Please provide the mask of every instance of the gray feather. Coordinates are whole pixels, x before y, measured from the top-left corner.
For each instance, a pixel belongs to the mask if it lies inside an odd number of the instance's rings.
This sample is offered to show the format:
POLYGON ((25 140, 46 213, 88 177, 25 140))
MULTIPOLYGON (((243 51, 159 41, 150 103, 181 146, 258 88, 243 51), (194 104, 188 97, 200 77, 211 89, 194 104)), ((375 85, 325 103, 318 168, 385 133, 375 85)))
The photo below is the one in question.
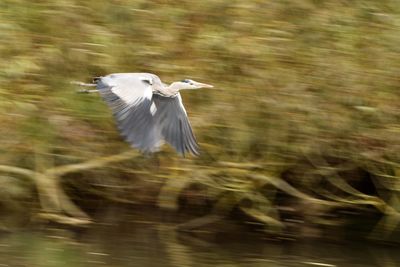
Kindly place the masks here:
POLYGON ((188 152, 198 156, 199 148, 194 135, 181 99, 179 93, 173 97, 165 97, 152 92, 160 92, 166 87, 157 76, 149 73, 118 73, 96 79, 97 87, 102 97, 111 109, 113 113, 122 136, 134 147, 146 152, 151 152, 156 151, 164 140, 174 147, 178 152, 183 155, 188 152))
POLYGON ((109 82, 107 76, 97 82, 97 87, 102 97, 112 110, 121 134, 132 146, 144 152, 154 152, 158 147, 160 142, 160 138, 155 128, 153 116, 150 111, 152 90, 150 86, 144 82, 138 81, 136 76, 131 76, 120 74, 114 74, 109 82), (131 87, 132 81, 136 82, 131 87))
POLYGON ((157 108, 154 118, 163 138, 179 152, 177 153, 184 154, 189 152, 195 155, 199 154, 198 144, 197 143, 185 111, 179 97, 165 97, 155 94, 153 97, 153 101, 157 108))

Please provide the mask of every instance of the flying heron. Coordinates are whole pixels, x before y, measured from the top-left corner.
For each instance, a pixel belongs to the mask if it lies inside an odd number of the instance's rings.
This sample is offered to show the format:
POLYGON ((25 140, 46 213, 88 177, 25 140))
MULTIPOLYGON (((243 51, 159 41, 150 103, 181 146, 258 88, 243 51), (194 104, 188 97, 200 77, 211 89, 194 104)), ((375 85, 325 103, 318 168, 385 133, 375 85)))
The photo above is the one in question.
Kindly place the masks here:
POLYGON ((76 83, 83 86, 95 86, 98 90, 84 90, 81 92, 99 92, 102 97, 112 110, 121 134, 128 143, 143 152, 154 152, 158 150, 163 143, 165 141, 175 148, 177 152, 184 156, 187 151, 194 155, 199 155, 199 148, 191 127, 186 111, 183 105, 179 90, 188 89, 211 88, 214 86, 207 84, 198 82, 188 79, 175 82, 169 85, 163 83, 157 75, 146 73, 116 73, 101 77, 94 78, 92 84, 76 83))

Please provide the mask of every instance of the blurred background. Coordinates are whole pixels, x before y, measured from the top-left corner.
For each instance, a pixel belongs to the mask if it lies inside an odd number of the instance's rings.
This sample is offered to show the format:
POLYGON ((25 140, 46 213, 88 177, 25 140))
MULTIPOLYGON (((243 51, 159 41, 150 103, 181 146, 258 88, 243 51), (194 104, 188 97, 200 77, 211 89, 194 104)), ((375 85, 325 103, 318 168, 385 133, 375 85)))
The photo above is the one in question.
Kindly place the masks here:
POLYGON ((399 238, 400 197, 400 101, 400 4, 397 0, 374 1, 319 0, 251 1, 205 0, 201 1, 131 0, 97 1, 59 0, 1 0, 0 8, 0 252, 4 266, 84 266, 107 264, 112 266, 190 266, 200 262, 204 265, 245 266, 300 266, 326 264, 321 266, 397 266, 398 255, 382 248, 382 243, 397 246, 399 238), (215 85, 213 89, 183 92, 182 97, 201 148, 201 156, 181 158, 168 145, 152 156, 145 156, 130 148, 119 135, 110 110, 97 94, 81 95, 71 81, 90 82, 92 77, 119 72, 152 72, 168 83, 187 78, 215 85), (349 251, 331 243, 353 242, 349 251))

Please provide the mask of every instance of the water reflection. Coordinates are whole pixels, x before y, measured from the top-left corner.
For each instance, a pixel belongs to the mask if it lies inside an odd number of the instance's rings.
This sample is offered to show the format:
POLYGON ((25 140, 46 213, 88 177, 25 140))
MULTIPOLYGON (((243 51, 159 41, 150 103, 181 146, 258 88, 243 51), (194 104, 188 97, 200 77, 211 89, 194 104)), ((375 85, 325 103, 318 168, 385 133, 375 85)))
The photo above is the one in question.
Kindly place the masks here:
POLYGON ((386 247, 373 247, 360 244, 341 244, 314 242, 275 242, 263 240, 262 237, 256 237, 252 234, 241 234, 227 239, 214 233, 212 238, 203 239, 191 234, 181 233, 174 230, 175 223, 166 222, 161 224, 159 219, 155 220, 149 219, 144 220, 142 216, 132 216, 122 222, 114 222, 100 223, 89 229, 79 231, 63 229, 56 227, 46 227, 40 230, 28 230, 12 233, 2 234, 0 238, 0 266, 139 266, 329 266, 345 266, 349 267, 370 266, 399 266, 400 258, 396 248, 386 247))

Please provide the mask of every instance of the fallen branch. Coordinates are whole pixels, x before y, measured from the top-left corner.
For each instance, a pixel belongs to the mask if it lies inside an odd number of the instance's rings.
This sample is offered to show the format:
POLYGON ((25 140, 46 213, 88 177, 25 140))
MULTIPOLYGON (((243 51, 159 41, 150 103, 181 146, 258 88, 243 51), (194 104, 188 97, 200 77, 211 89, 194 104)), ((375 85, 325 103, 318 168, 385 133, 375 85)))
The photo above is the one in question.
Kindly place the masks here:
POLYGON ((136 156, 140 155, 138 152, 131 150, 120 154, 97 158, 86 162, 55 167, 42 171, 35 171, 18 167, 6 165, 0 165, 0 171, 21 175, 30 179, 34 182, 37 188, 41 207, 44 212, 40 217, 66 224, 70 224, 74 225, 90 223, 90 217, 76 205, 75 205, 64 191, 60 184, 60 180, 62 176, 72 172, 87 170, 95 168, 103 167, 108 164, 131 159, 136 156), (64 212, 65 213, 73 217, 63 215, 64 212))
POLYGON ((81 163, 64 165, 55 167, 48 170, 44 172, 45 175, 58 176, 62 176, 68 173, 92 169, 106 166, 106 165, 111 163, 118 162, 131 159, 140 155, 137 151, 133 150, 129 150, 120 154, 102 157, 94 159, 81 163))

